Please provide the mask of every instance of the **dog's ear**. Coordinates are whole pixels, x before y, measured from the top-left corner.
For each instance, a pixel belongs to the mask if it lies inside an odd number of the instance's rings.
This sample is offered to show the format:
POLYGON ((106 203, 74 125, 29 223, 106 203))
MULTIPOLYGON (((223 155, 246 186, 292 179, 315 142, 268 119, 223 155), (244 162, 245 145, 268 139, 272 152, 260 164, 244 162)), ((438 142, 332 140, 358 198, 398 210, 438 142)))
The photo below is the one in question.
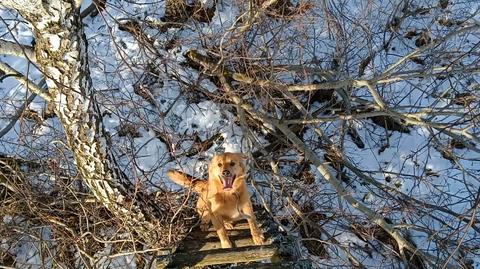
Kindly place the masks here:
POLYGON ((218 155, 216 154, 215 154, 210 161, 208 165, 208 172, 209 176, 212 175, 212 174, 214 170, 217 166, 217 159, 218 155))

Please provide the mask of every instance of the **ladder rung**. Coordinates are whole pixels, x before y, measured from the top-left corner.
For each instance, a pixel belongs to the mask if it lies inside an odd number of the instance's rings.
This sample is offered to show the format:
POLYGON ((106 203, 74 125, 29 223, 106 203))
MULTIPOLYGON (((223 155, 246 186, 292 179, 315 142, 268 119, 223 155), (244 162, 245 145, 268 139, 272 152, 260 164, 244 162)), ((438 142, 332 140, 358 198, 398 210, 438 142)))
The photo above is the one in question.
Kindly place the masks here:
MULTIPOLYGON (((186 240, 177 248, 176 252, 185 252, 200 251, 204 251, 214 249, 220 249, 221 245, 220 241, 218 237, 213 237, 206 239, 190 240, 186 240)), ((234 246, 237 247, 255 246, 250 233, 243 236, 230 236, 229 238, 234 245, 234 246)), ((272 244, 273 239, 267 237, 264 245, 272 244)), ((266 233, 265 236, 269 236, 266 233)))
POLYGON ((157 260, 157 268, 177 268, 198 266, 202 266, 223 264, 242 263, 255 261, 268 260, 277 255, 278 253, 278 247, 275 245, 267 245, 263 246, 252 246, 229 249, 217 249, 197 252, 183 253, 175 253, 170 256, 159 257, 157 260))

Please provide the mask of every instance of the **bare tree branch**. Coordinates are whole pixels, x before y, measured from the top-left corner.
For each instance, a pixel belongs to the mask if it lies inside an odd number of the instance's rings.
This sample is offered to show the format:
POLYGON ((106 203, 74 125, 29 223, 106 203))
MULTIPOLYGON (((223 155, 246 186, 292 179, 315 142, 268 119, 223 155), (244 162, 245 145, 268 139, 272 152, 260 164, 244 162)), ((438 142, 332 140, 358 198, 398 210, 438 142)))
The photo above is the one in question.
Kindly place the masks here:
POLYGON ((7 64, 0 61, 0 70, 2 70, 6 75, 13 76, 22 84, 26 87, 31 91, 41 97, 45 100, 47 101, 51 101, 52 100, 51 96, 37 85, 31 81, 27 79, 24 75, 17 71, 7 64))
POLYGON ((0 40, 0 54, 17 56, 20 57, 25 57, 31 61, 34 62, 36 61, 36 57, 34 52, 33 47, 25 45, 19 44, 15 42, 4 40, 0 40))
POLYGON ((17 109, 16 113, 10 118, 10 122, 1 130, 0 131, 0 138, 1 138, 10 131, 21 116, 23 112, 35 98, 38 95, 34 93, 32 93, 22 105, 21 107, 17 109))
POLYGON ((296 148, 305 154, 306 158, 313 163, 324 178, 328 182, 332 185, 340 197, 346 200, 351 206, 364 214, 373 223, 377 224, 395 239, 402 254, 405 249, 420 256, 433 265, 440 263, 445 264, 445 268, 456 268, 447 261, 440 261, 436 258, 418 249, 402 236, 400 232, 396 229, 396 225, 386 222, 384 218, 368 207, 353 197, 351 193, 344 188, 340 180, 333 176, 326 165, 320 160, 312 150, 307 147, 305 143, 284 124, 279 120, 258 111, 248 104, 243 101, 235 92, 232 87, 227 81, 223 73, 218 71, 215 64, 207 61, 204 57, 199 57, 196 51, 190 51, 187 55, 193 60, 205 67, 209 71, 218 77, 224 89, 233 103, 246 111, 255 118, 263 122, 276 127, 293 143, 296 148))

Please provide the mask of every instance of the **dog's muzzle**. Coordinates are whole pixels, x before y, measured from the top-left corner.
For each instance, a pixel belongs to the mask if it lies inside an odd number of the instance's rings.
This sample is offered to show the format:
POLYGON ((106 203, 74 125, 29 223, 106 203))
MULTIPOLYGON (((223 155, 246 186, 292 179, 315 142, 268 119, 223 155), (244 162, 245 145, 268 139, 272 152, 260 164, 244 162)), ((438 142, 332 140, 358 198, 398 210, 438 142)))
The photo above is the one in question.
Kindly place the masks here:
POLYGON ((235 179, 235 175, 231 174, 230 171, 226 170, 225 169, 222 173, 222 174, 220 177, 223 185, 223 189, 231 189, 233 188, 233 184, 235 179))

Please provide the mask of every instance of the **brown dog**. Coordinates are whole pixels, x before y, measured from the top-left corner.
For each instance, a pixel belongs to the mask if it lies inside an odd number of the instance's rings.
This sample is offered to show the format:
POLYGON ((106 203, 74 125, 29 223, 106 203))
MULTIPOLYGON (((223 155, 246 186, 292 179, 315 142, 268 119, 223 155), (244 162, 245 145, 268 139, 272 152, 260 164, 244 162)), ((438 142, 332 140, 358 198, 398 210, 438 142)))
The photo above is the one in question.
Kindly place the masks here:
POLYGON ((180 185, 190 187, 201 195, 197 203, 197 211, 201 217, 201 229, 205 231, 208 227, 209 222, 211 221, 219 236, 222 248, 231 248, 232 244, 227 235, 226 230, 233 227, 232 222, 241 219, 247 219, 248 221, 253 240, 256 245, 261 245, 265 241, 262 233, 257 225, 245 179, 246 171, 245 162, 245 155, 238 153, 225 153, 214 156, 209 165, 209 174, 208 181, 195 179, 182 172, 171 170, 167 173, 171 180, 180 185))

